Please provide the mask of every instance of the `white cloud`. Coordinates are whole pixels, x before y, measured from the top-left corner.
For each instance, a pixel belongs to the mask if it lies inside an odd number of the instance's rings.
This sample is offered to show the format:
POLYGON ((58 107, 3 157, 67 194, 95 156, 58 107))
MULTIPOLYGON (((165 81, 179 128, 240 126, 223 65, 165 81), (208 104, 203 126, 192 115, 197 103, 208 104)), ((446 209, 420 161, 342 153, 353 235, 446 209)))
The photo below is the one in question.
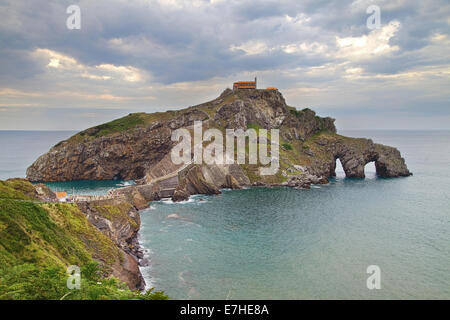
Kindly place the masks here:
POLYGON ((240 45, 234 45, 230 46, 230 50, 232 51, 236 51, 240 50, 245 52, 246 55, 255 55, 260 54, 274 50, 274 48, 270 48, 264 41, 256 40, 252 40, 247 42, 240 45))
POLYGON ((324 54, 328 51, 328 47, 326 44, 322 44, 317 42, 309 43, 304 42, 299 44, 293 43, 281 46, 282 50, 286 53, 291 54, 300 53, 313 54, 317 54, 319 55, 324 54))
POLYGON ((303 13, 300 13, 294 16, 286 15, 285 14, 285 18, 287 22, 292 24, 294 25, 301 26, 305 24, 306 23, 311 21, 311 18, 307 16, 307 15, 303 13))
POLYGON ((360 78, 364 71, 362 68, 356 67, 354 68, 347 68, 343 77, 346 78, 351 79, 355 79, 360 78))
POLYGON ((364 35, 360 37, 346 37, 344 38, 336 37, 336 43, 338 48, 337 57, 351 60, 358 59, 369 59, 377 56, 384 55, 399 50, 399 46, 391 46, 389 42, 391 38, 395 36, 400 27, 400 22, 396 21, 393 21, 379 29, 372 30, 368 35, 364 35))
POLYGON ((42 61, 49 69, 53 69, 58 72, 63 72, 68 77, 80 77, 95 80, 115 80, 129 82, 142 82, 146 76, 146 73, 134 67, 128 66, 118 66, 111 64, 102 64, 94 66, 89 66, 81 63, 72 57, 63 54, 59 52, 44 48, 37 48, 32 54, 38 59, 42 61))
POLYGON ((307 43, 308 42, 296 43, 291 43, 276 45, 269 46, 266 42, 259 40, 251 40, 240 45, 234 45, 230 46, 230 51, 243 51, 247 55, 256 55, 276 51, 282 51, 288 54, 297 54, 301 53, 308 54, 325 54, 328 49, 328 45, 317 42, 307 43))
POLYGON ((51 68, 60 69, 72 69, 81 67, 74 58, 65 55, 55 51, 43 48, 38 48, 31 54, 42 60, 48 61, 47 67, 51 68))
POLYGON ((133 67, 127 66, 117 66, 110 64, 102 64, 95 67, 96 68, 100 70, 105 71, 110 74, 114 75, 115 74, 122 78, 126 81, 131 82, 135 82, 142 81, 143 77, 142 72, 138 69, 133 67))

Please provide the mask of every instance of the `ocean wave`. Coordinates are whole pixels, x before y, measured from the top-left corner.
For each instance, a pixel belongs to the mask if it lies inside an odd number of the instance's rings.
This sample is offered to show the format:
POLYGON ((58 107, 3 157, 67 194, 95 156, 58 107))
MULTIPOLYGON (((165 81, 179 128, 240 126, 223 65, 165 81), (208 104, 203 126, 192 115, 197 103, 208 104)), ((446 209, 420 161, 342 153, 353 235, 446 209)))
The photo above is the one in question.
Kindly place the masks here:
POLYGON ((120 187, 135 185, 135 182, 133 181, 126 181, 116 184, 116 186, 122 186, 120 187))
POLYGON ((163 199, 158 201, 158 203, 167 205, 171 205, 175 204, 180 205, 192 203, 193 204, 200 204, 205 203, 208 201, 204 199, 203 195, 192 195, 194 196, 190 196, 188 200, 176 202, 169 198, 163 199))
POLYGON ((169 198, 166 198, 161 200, 160 199, 159 203, 164 204, 184 204, 194 202, 194 200, 190 198, 187 200, 178 202, 174 202, 173 200, 169 198))
POLYGON ((143 253, 144 251, 143 258, 146 259, 149 263, 145 266, 139 266, 139 269, 145 282, 145 290, 148 290, 155 287, 157 279, 151 276, 152 269, 151 258, 154 252, 153 252, 151 248, 147 248, 143 247, 143 253))

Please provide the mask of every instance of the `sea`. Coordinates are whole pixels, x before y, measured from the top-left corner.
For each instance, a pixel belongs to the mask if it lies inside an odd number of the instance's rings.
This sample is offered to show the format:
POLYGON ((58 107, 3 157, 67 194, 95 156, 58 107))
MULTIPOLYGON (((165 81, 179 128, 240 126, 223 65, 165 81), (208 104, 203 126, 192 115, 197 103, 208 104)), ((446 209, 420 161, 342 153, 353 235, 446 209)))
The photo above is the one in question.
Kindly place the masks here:
MULTIPOLYGON (((184 202, 176 203, 166 200, 151 203, 149 208, 140 212, 142 223, 139 238, 149 264, 141 269, 148 287, 163 291, 174 299, 450 299, 450 131, 339 131, 342 135, 371 138, 376 142, 398 147, 414 176, 388 179, 376 177, 374 163, 366 165, 366 179, 347 179, 338 160, 336 177, 327 185, 313 186, 309 191, 286 188, 251 188, 240 190, 222 190, 221 195, 211 196, 197 195, 184 202)), ((51 146, 75 133, 66 131, 0 131, 0 179, 25 176, 25 170, 38 156, 46 152, 51 146)), ((134 183, 131 181, 79 181, 75 182, 48 184, 53 190, 79 194, 104 194, 108 189, 134 183)))

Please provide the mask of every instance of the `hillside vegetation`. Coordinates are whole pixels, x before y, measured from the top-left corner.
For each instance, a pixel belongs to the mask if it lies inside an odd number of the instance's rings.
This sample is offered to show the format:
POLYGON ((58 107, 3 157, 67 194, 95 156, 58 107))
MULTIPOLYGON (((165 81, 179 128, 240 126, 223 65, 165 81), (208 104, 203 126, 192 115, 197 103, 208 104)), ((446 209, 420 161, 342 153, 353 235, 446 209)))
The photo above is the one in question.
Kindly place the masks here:
POLYGON ((113 242, 90 223, 76 205, 67 203, 45 203, 29 197, 24 192, 33 188, 31 183, 21 180, 0 181, 0 299, 164 299, 168 298, 161 292, 154 292, 150 291, 143 293, 130 291, 125 284, 114 278, 109 276, 111 265, 123 258, 120 251, 113 242), (69 290, 66 284, 68 276, 65 271, 69 265, 75 265, 81 267, 81 290, 69 290))

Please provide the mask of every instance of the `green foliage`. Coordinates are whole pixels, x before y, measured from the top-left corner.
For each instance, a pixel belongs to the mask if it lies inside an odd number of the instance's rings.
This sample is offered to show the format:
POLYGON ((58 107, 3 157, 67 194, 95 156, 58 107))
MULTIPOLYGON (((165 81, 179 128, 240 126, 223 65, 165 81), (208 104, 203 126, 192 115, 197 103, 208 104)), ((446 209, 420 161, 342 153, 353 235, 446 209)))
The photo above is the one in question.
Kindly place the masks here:
POLYGON ((291 114, 297 117, 301 116, 300 115, 300 111, 299 111, 294 108, 290 108, 289 110, 291 114))
POLYGON ((281 146, 285 149, 283 150, 293 150, 293 148, 291 144, 287 143, 283 143, 281 146))
MULTIPOLYGON (((0 199, 0 299, 68 299, 168 299, 162 292, 148 292, 143 294, 129 290, 125 284, 114 278, 110 278, 112 264, 122 262, 122 253, 113 242, 90 223, 76 205, 65 203, 37 203, 23 200, 5 199, 0 199), (66 268, 70 265, 76 265, 81 267, 81 290, 68 290, 66 283, 67 279, 66 268)), ((6 183, 0 185, 9 187, 6 183)))
POLYGON ((161 291, 154 291, 154 288, 152 288, 143 293, 139 296, 142 297, 142 300, 169 300, 169 297, 166 295, 161 291))
POLYGON ((301 110, 297 110, 297 109, 293 107, 289 107, 289 109, 290 113, 298 118, 310 116, 315 116, 315 112, 309 108, 305 108, 301 110))
POLYGON ((27 263, 14 266, 10 268, 1 270, 0 281, 0 299, 15 299, 13 300, 24 299, 40 300, 43 299, 57 299, 63 296, 66 289, 66 285, 61 267, 53 267, 39 268, 34 264, 27 263))
POLYGON ((101 271, 97 262, 90 262, 85 265, 82 268, 81 272, 84 278, 88 279, 88 280, 97 282, 100 281, 101 275, 101 271))
POLYGON ((15 266, 6 270, 1 270, 0 279, 0 299, 5 300, 82 300, 166 300, 169 298, 162 292, 155 292, 151 289, 143 293, 129 290, 125 285, 114 278, 102 279, 98 276, 99 272, 96 263, 93 262, 82 268, 81 277, 80 289, 68 289, 67 286, 68 275, 62 267, 51 267, 39 268, 34 264, 23 264, 15 266))

